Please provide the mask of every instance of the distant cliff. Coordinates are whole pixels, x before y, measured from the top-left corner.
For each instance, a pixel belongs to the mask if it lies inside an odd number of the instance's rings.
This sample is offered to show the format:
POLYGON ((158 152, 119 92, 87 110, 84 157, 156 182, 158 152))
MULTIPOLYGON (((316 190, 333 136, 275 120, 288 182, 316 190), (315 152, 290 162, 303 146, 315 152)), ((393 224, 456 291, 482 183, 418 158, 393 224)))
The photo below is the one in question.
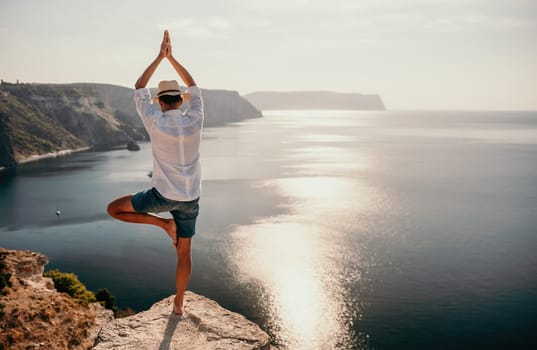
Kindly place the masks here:
POLYGON ((238 122, 250 118, 257 118, 262 117, 262 113, 252 103, 240 96, 237 91, 221 90, 210 90, 202 89, 202 95, 204 100, 205 116, 205 126, 217 126, 232 122, 238 122))
POLYGON ((323 91, 305 91, 301 92, 255 92, 243 96, 256 107, 262 110, 289 109, 323 109, 346 110, 386 110, 385 106, 380 96, 376 94, 342 93, 323 91))
MULTIPOLYGON (((58 152, 63 150, 89 147, 104 149, 126 144, 130 140, 143 140, 148 138, 135 109, 132 89, 113 85, 88 83, 72 84, 12 84, 3 82, 0 86, 0 167, 10 167, 32 156, 58 152)), ((261 112, 244 99, 236 91, 208 90, 203 89, 202 94, 204 98, 206 115, 205 126, 210 127, 262 116, 261 112)))

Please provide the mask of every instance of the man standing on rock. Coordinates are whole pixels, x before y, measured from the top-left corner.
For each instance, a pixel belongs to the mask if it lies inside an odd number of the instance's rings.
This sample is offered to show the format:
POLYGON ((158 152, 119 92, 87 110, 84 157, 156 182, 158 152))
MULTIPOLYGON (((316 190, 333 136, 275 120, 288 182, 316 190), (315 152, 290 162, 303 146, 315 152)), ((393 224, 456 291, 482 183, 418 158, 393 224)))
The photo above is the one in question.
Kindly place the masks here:
POLYGON ((191 255, 191 241, 194 234, 199 208, 198 204, 201 185, 201 168, 199 158, 199 152, 204 116, 201 93, 191 75, 173 56, 169 33, 165 31, 158 56, 145 70, 135 84, 134 98, 137 110, 150 137, 153 155, 153 163, 152 188, 116 199, 108 205, 108 212, 112 217, 127 222, 149 224, 162 228, 172 239, 177 253, 176 282, 176 294, 174 302, 174 312, 179 315, 184 313, 183 298, 192 270, 191 255), (188 88, 182 96, 177 81, 161 81, 158 85, 157 97, 160 108, 156 108, 151 102, 150 90, 145 87, 160 63, 166 57, 188 88), (179 110, 184 98, 188 100, 189 107, 184 113, 179 110), (153 214, 168 211, 172 214, 173 219, 169 219, 153 214))

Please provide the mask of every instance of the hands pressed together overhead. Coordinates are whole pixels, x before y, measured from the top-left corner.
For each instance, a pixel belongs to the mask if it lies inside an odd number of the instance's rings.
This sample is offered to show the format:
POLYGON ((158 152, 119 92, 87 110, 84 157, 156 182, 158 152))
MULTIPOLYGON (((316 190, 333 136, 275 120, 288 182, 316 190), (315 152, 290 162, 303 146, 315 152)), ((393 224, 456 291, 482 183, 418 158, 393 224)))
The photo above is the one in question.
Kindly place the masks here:
POLYGON ((164 33, 158 56, 146 69, 135 83, 135 89, 145 88, 148 82, 160 63, 164 58, 167 58, 187 87, 193 86, 197 84, 196 83, 188 71, 173 57, 172 52, 171 42, 168 30, 165 30, 164 33))
POLYGON ((163 38, 160 49, 159 56, 161 58, 168 58, 172 57, 172 50, 171 43, 168 30, 165 30, 164 33, 163 38))

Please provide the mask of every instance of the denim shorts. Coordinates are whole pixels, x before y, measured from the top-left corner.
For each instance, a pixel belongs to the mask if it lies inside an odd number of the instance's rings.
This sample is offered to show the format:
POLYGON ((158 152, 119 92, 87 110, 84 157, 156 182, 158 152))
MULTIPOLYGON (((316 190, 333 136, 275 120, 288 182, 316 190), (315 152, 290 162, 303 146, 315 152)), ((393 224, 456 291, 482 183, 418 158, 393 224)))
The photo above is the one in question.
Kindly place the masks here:
POLYGON ((199 211, 199 198, 187 202, 170 200, 162 196, 153 186, 153 188, 133 194, 131 200, 134 210, 139 213, 149 213, 170 212, 175 220, 177 228, 177 236, 183 238, 189 238, 195 235, 196 221, 199 211))

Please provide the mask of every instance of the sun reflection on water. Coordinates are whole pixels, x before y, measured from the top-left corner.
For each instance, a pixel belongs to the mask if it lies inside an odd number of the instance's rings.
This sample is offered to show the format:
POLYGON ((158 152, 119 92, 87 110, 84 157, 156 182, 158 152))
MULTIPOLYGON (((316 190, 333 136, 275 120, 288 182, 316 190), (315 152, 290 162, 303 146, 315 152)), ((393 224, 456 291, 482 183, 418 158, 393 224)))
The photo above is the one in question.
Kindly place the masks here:
POLYGON ((237 262, 238 273, 245 278, 255 278, 261 281, 271 303, 265 306, 265 312, 271 316, 270 327, 277 330, 275 342, 291 349, 319 349, 332 345, 346 338, 349 342, 351 338, 351 330, 345 328, 345 312, 341 299, 345 296, 334 294, 338 289, 325 284, 326 279, 323 273, 331 268, 323 265, 331 262, 324 258, 323 248, 320 243, 321 233, 313 227, 300 223, 279 223, 264 223, 242 228, 234 233, 233 238, 240 242, 240 248, 236 253, 239 258, 237 262))
POLYGON ((261 220, 254 224, 236 227, 231 236, 230 259, 239 278, 245 283, 254 280, 261 285, 264 303, 261 307, 268 320, 267 328, 274 335, 276 343, 288 349, 347 349, 356 348, 353 321, 361 317, 358 313, 360 301, 356 295, 352 295, 349 286, 358 282, 368 267, 365 259, 356 259, 361 254, 360 247, 346 245, 341 232, 348 220, 352 220, 358 214, 375 208, 374 204, 381 196, 372 188, 361 184, 356 180, 343 177, 296 177, 264 181, 263 186, 272 186, 274 191, 280 194, 289 207, 289 214, 261 220), (360 200, 355 196, 360 193, 360 200))
POLYGON ((316 145, 312 146, 305 146, 293 148, 289 153, 288 158, 295 161, 285 167, 300 174, 310 176, 321 175, 339 175, 355 171, 365 171, 370 165, 370 160, 361 154, 353 153, 347 148, 335 146, 320 146, 316 145))
POLYGON ((230 234, 229 247, 226 251, 227 259, 238 281, 254 288, 248 288, 265 328, 273 337, 275 343, 283 349, 354 349, 366 347, 357 341, 366 336, 355 329, 354 322, 360 319, 365 302, 361 300, 360 289, 367 288, 367 274, 372 262, 371 251, 365 248, 366 237, 372 225, 371 217, 388 209, 389 203, 381 190, 365 182, 358 175, 373 165, 369 154, 363 152, 356 134, 356 128, 367 126, 368 120, 352 119, 352 128, 337 128, 338 119, 346 115, 335 113, 329 121, 321 114, 309 113, 293 119, 294 125, 288 123, 288 117, 270 120, 286 135, 278 140, 287 145, 280 172, 276 177, 260 179, 256 186, 264 187, 281 198, 280 206, 285 209, 285 214, 271 217, 260 218, 252 224, 235 227, 230 234), (326 124, 330 130, 315 129, 326 124), (294 132, 285 132, 292 127, 294 132))

